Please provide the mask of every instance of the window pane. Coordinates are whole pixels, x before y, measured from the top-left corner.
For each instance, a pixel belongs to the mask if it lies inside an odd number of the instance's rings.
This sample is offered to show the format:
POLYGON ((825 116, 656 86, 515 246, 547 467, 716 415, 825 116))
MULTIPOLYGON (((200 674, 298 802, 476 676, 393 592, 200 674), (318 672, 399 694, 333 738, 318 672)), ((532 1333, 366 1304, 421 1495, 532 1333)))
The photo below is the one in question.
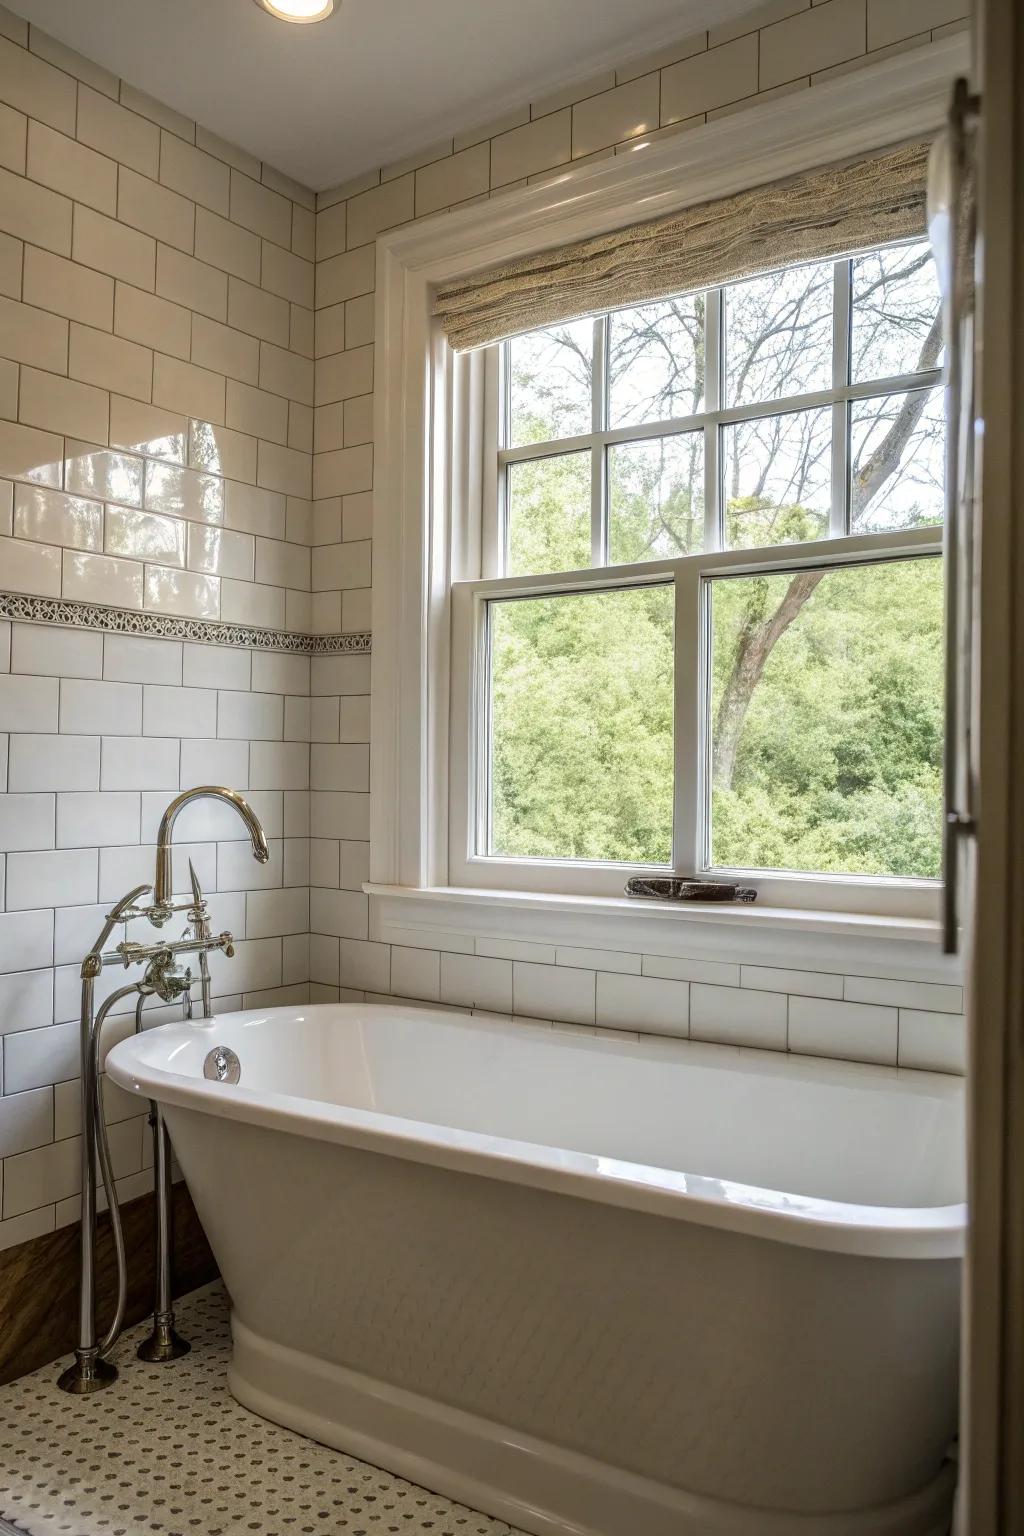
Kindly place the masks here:
POLYGON ((704 538, 704 434, 700 431, 664 438, 653 438, 633 443, 613 445, 609 450, 610 511, 609 558, 612 564, 677 557, 702 551, 704 538))
POLYGON ((671 860, 673 753, 673 586, 661 586, 491 602, 489 606, 491 662, 491 852, 498 855, 667 864, 671 860))
POLYGON ((729 548, 744 548, 817 539, 828 532, 831 501, 831 407, 781 414, 727 426, 722 433, 725 497, 725 543, 729 548))
POLYGON ((893 247, 859 256, 852 261, 852 317, 851 338, 852 380, 858 382, 890 377, 937 367, 942 359, 941 308, 936 269, 928 241, 907 246, 893 247))
POLYGON ((617 312, 609 316, 609 423, 611 427, 642 424, 695 414, 704 408, 705 331, 705 296, 699 293, 617 312))
POLYGON ((535 574, 576 569, 591 566, 591 453, 581 452, 510 464, 508 472, 507 495, 508 540, 506 570, 509 575, 535 574))
POLYGON ((903 529, 943 522, 944 511, 945 447, 945 408, 942 388, 863 400, 851 403, 851 532, 860 533, 903 529))
POLYGON ((591 406, 593 350, 593 321, 584 320, 522 335, 508 343, 510 407, 510 446, 514 447, 588 433, 592 426, 591 406))
POLYGON ((833 304, 833 267, 831 263, 781 271, 727 288, 724 293, 726 324, 726 406, 732 406, 780 398, 832 388, 833 304))
POLYGON ((940 861, 941 802, 943 589, 941 559, 923 559, 845 568, 712 581, 711 862, 721 866, 937 878, 940 861))

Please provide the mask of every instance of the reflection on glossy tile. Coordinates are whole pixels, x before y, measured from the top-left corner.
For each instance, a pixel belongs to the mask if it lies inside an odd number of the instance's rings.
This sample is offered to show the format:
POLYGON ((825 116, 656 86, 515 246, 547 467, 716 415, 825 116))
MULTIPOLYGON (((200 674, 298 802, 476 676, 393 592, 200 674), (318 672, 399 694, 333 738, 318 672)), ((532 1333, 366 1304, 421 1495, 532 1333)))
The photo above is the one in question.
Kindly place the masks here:
POLYGON ((110 429, 109 438, 111 446, 141 452, 160 459, 183 465, 186 460, 186 421, 184 416, 158 406, 153 406, 112 394, 110 404, 110 429))
POLYGON ((249 535, 207 525, 191 524, 188 531, 188 565, 190 569, 249 581, 253 580, 254 560, 254 538, 249 535))
POLYGON ((23 592, 58 598, 61 594, 61 551, 57 547, 8 538, 0 538, 0 566, 3 587, 11 591, 23 592))
POLYGON ((97 502, 39 486, 20 484, 15 489, 14 532, 17 537, 84 550, 100 550, 102 546, 102 506, 97 502))
POLYGON ((220 609, 220 581, 216 576, 199 575, 152 565, 145 568, 145 605, 147 609, 189 617, 218 618, 220 609))
POLYGON ((144 460, 119 451, 87 445, 68 438, 65 449, 65 488, 69 491, 118 502, 122 505, 138 507, 142 505, 144 460))
POLYGON ((147 509, 166 512, 213 524, 224 523, 224 482, 218 477, 150 461, 146 470, 145 503, 147 509))
POLYGON ((59 488, 62 481, 63 455, 63 439, 56 435, 7 421, 0 421, 0 475, 17 480, 23 480, 59 488))
POLYGON ((65 550, 63 556, 62 595, 67 598, 138 609, 143 607, 143 566, 135 561, 96 554, 65 550))
POLYGON ((109 553, 156 561, 164 564, 180 566, 184 564, 185 550, 185 524, 176 518, 138 510, 111 506, 107 508, 105 528, 105 549, 109 553))

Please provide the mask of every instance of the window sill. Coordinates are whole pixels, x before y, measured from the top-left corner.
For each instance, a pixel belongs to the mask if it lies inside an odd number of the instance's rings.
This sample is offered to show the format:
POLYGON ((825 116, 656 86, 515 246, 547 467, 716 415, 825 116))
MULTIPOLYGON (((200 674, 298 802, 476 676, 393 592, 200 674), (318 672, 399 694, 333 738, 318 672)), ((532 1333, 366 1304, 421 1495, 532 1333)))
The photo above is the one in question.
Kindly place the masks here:
POLYGON ((721 903, 663 903, 619 897, 578 896, 457 887, 414 888, 369 882, 362 888, 372 899, 370 937, 383 942, 408 943, 412 935, 421 946, 442 948, 456 934, 464 951, 468 940, 495 940, 729 961, 757 965, 958 983, 961 969, 958 958, 941 955, 939 922, 931 919, 721 903))

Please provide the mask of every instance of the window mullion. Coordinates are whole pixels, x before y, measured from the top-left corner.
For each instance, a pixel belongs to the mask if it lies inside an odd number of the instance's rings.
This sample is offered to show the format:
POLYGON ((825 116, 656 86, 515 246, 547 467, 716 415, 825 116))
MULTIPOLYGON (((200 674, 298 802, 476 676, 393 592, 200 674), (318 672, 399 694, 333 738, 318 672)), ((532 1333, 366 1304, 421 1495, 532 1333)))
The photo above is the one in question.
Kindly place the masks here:
POLYGON ((701 576, 699 562, 691 560, 677 568, 675 580, 674 773, 673 838, 673 870, 679 874, 694 874, 702 867, 704 842, 702 801, 703 757, 707 726, 704 716, 705 674, 700 606, 701 576))
POLYGON ((591 500, 591 560, 594 567, 607 564, 608 528, 607 455, 601 435, 606 427, 608 386, 608 316, 600 316, 594 320, 593 335, 592 397, 591 500))
MULTIPOLYGON (((724 547, 724 520, 721 502, 722 481, 720 465, 720 427, 717 420, 711 420, 704 426, 704 498, 705 512, 704 549, 716 552, 724 547)), ((709 412, 718 412, 722 406, 723 335, 722 289, 708 291, 705 309, 705 409, 709 412)))
MULTIPOLYGON (((831 500, 829 534, 831 538, 842 537, 848 532, 849 460, 849 404, 846 400, 832 404, 831 485, 831 500)), ((832 383, 835 390, 846 389, 850 381, 851 291, 851 262, 847 259, 835 263, 833 294, 833 351, 832 383)))

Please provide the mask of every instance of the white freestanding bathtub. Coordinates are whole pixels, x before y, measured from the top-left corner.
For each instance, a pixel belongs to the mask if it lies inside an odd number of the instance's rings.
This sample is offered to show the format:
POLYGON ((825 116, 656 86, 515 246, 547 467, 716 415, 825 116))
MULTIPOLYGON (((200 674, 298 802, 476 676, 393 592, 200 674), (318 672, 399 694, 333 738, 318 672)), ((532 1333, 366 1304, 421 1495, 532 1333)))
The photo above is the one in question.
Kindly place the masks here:
POLYGON ((641 1536, 938 1536, 948 1530, 952 1475, 943 1458, 956 1428, 959 1263, 964 1233, 961 1084, 954 1078, 644 1037, 638 1042, 400 1007, 318 1005, 226 1014, 211 1021, 163 1026, 117 1045, 107 1063, 117 1084, 163 1103, 173 1143, 229 1290, 233 1309, 232 1393, 257 1413, 535 1532, 641 1536), (219 1045, 238 1055, 239 1084, 204 1080, 203 1060, 219 1045))

